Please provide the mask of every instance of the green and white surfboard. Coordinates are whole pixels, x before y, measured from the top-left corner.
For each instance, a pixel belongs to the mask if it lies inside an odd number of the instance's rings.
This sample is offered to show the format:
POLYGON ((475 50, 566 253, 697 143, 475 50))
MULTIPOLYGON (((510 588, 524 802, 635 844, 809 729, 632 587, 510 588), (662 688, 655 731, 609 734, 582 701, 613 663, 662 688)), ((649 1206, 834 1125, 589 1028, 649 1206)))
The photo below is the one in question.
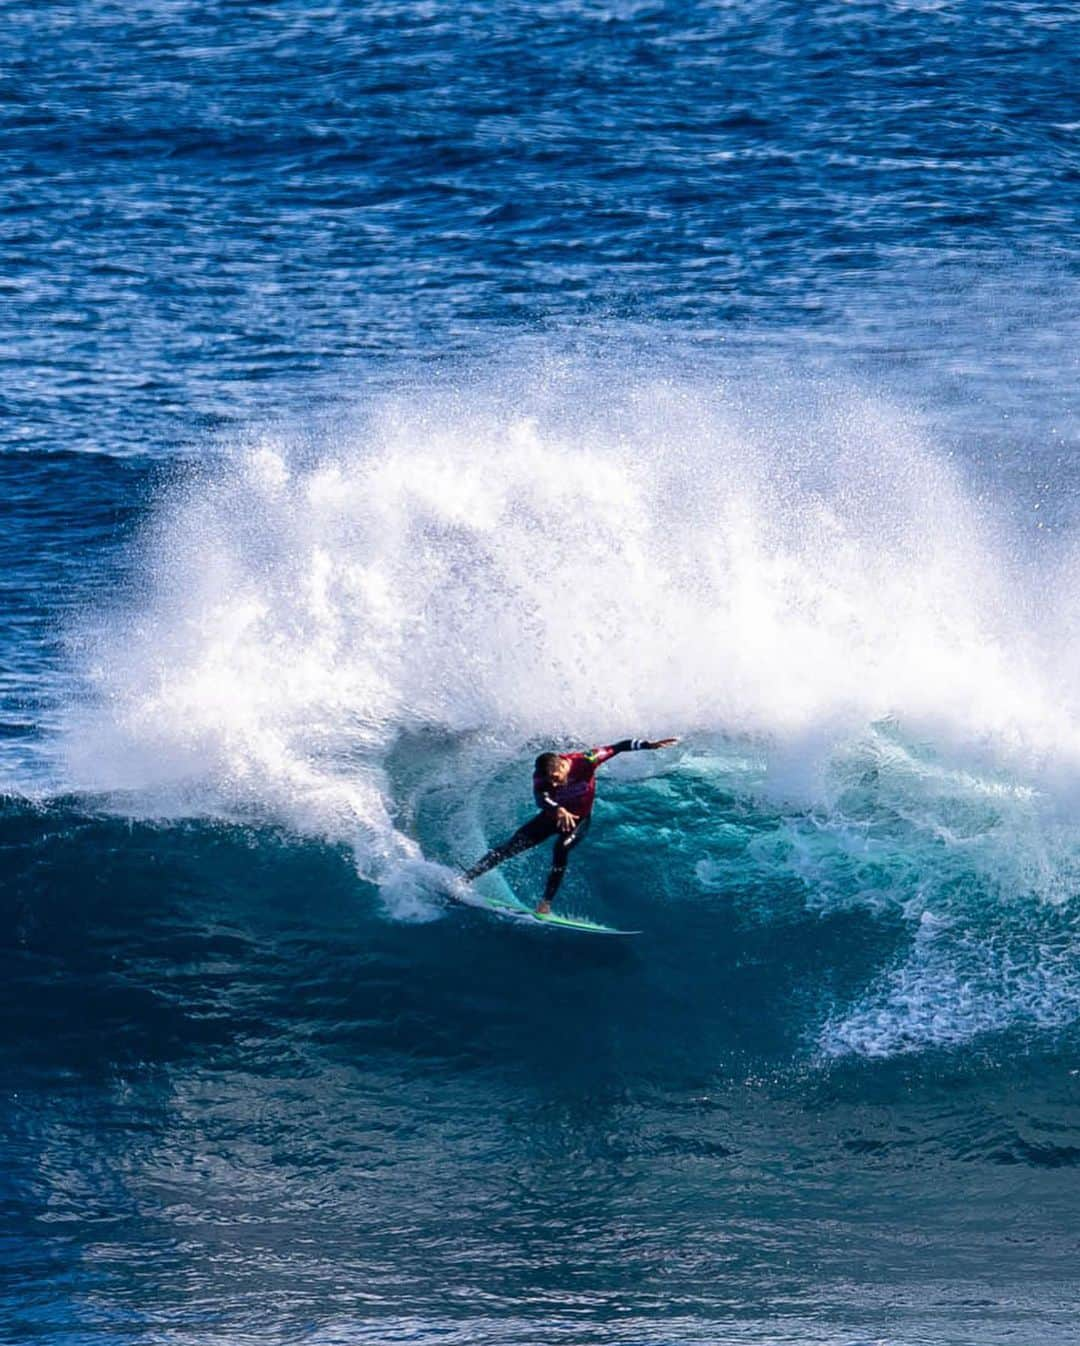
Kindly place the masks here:
POLYGON ((583 933, 613 936, 628 936, 640 934, 640 931, 618 929, 579 916, 562 914, 556 911, 545 914, 539 914, 519 900, 501 875, 487 874, 478 881, 478 885, 456 884, 450 891, 454 900, 505 919, 583 933))

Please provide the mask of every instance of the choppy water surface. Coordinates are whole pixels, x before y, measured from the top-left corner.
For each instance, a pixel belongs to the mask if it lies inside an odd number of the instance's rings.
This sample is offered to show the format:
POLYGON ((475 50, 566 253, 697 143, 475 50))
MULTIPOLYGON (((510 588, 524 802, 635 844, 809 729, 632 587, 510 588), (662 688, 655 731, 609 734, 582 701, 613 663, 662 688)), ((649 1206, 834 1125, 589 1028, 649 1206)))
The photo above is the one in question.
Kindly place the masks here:
MULTIPOLYGON (((16 1342, 935 1343, 1077 1341, 1080 748, 1076 406, 1077 33, 1074 6, 1047 4, 229 4, 0 6, 0 433, 0 976, 1 1330, 16 1342), (569 870, 564 906, 645 933, 626 945, 525 931, 446 904, 444 866, 465 863, 527 816, 529 764, 539 748, 671 733, 680 748, 605 766, 593 832, 569 870)), ((545 856, 506 870, 521 896, 538 890, 545 856)))

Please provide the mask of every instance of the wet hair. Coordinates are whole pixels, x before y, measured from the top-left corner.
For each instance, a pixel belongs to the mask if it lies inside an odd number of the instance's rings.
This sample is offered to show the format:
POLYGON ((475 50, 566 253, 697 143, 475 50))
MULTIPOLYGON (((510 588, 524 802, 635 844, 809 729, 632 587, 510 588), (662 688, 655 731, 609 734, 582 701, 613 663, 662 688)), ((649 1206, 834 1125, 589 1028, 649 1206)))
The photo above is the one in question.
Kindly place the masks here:
POLYGON ((541 753, 535 760, 534 769, 536 774, 544 777, 548 776, 550 771, 561 759, 560 754, 552 752, 541 753))

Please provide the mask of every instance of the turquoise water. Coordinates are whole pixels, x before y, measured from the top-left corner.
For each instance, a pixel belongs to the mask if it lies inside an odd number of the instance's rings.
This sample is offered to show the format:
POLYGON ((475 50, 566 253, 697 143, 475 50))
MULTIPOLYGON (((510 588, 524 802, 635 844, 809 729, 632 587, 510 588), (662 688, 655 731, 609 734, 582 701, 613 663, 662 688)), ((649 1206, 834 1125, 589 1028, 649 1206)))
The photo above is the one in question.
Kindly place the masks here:
MULTIPOLYGON (((1075 1341, 1080 864, 1076 438, 1076 33, 1072 7, 1052 4, 230 4, 86 2, 70 8, 0 6, 1 267, 0 272, 0 959, 0 1336, 22 1343, 806 1343, 902 1346, 1075 1341), (677 749, 622 757, 602 768, 594 824, 560 895, 560 909, 642 934, 620 942, 515 925, 447 901, 447 876, 528 818, 536 752, 669 733, 677 749)), ((548 856, 535 851, 504 874, 523 902, 538 896, 548 856)))

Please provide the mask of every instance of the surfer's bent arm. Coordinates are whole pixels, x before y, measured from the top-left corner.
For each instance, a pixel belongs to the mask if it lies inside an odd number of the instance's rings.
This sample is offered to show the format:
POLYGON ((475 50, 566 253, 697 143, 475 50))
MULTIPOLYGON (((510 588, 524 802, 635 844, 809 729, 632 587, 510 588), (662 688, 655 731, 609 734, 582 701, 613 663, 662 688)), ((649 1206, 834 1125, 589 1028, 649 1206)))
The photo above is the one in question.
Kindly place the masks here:
POLYGON ((559 831, 563 833, 571 832, 580 820, 556 800, 552 796, 548 788, 537 784, 534 788, 534 799, 541 813, 554 821, 559 831))

